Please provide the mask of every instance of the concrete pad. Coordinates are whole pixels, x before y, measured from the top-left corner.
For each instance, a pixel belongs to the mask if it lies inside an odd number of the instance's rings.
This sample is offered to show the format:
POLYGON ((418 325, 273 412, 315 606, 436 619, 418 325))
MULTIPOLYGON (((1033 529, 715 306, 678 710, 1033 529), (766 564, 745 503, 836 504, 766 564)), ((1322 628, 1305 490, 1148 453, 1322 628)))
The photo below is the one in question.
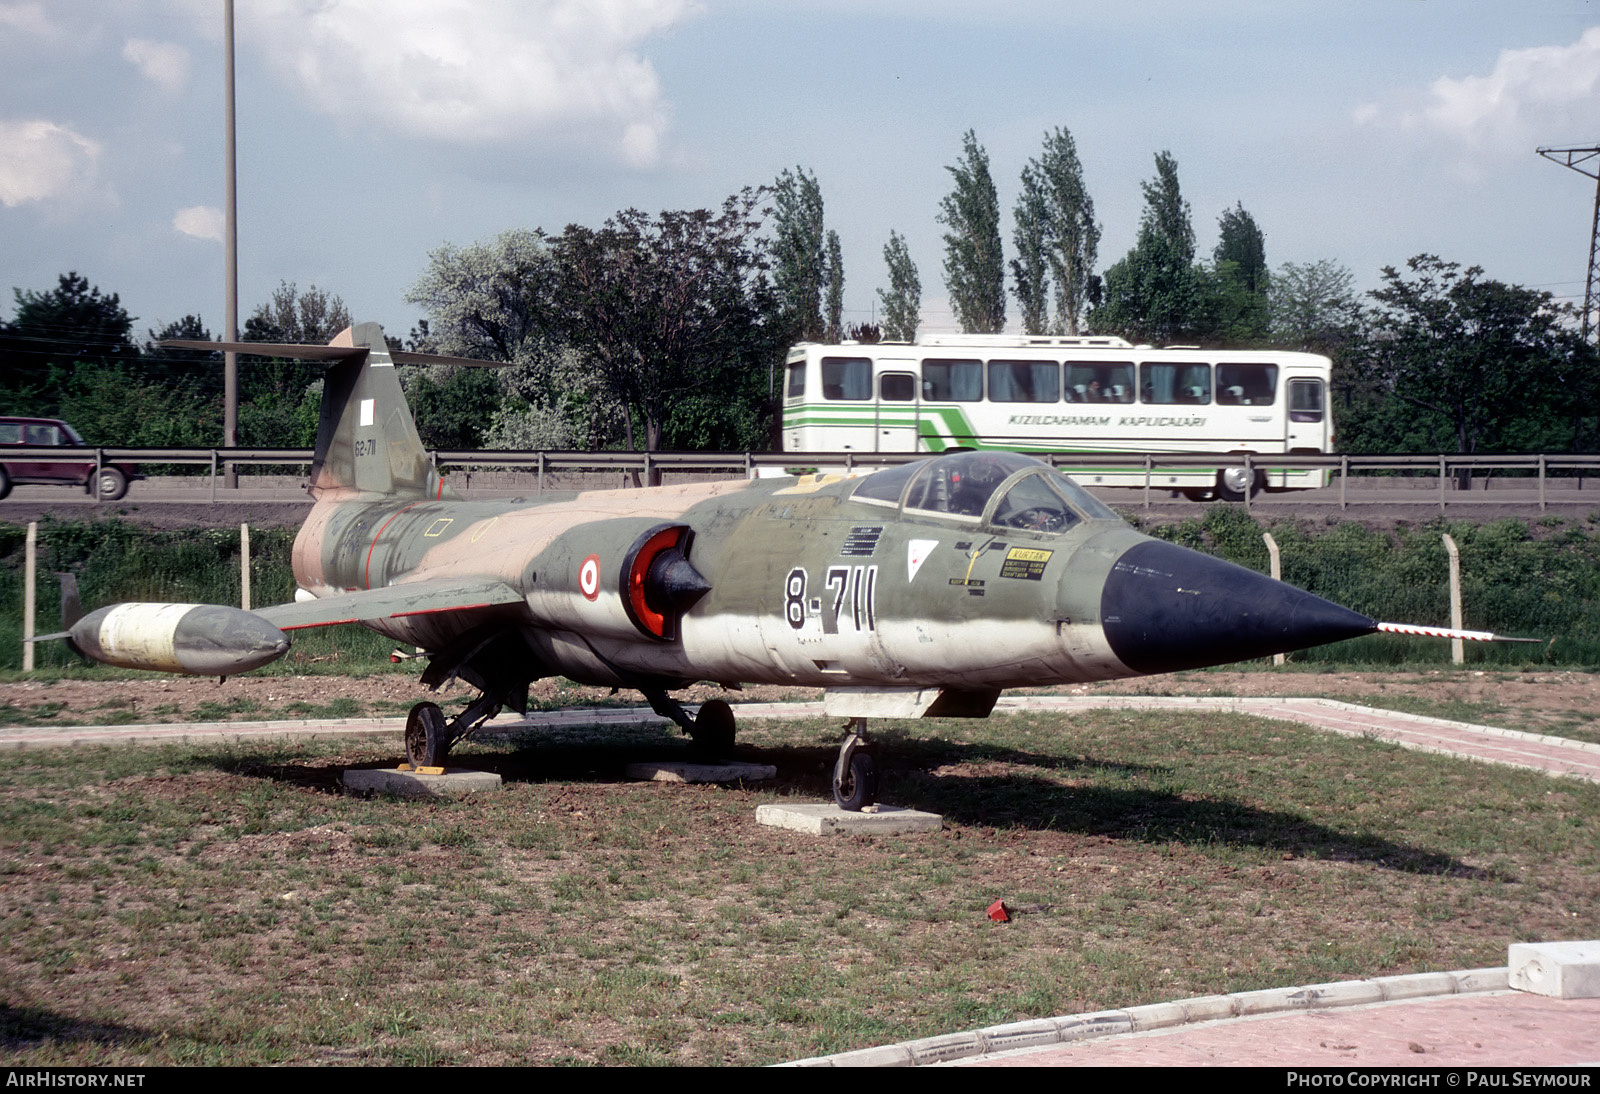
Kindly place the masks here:
POLYGON ((883 805, 878 806, 876 813, 843 811, 835 804, 763 804, 756 809, 757 824, 788 829, 812 835, 847 834, 889 835, 941 830, 943 821, 942 815, 915 810, 883 805))
POLYGON ((688 762, 649 762, 628 764, 623 771, 626 777, 639 780, 684 783, 711 783, 754 782, 776 779, 776 766, 735 762, 713 764, 688 762))
POLYGON ((434 796, 452 796, 501 789, 502 777, 496 773, 457 768, 445 770, 444 774, 430 774, 392 769, 346 769, 341 780, 348 789, 419 797, 434 796))
POLYGON ((1508 952, 1508 980, 1512 988, 1560 999, 1577 999, 1600 998, 1600 940, 1512 944, 1508 952))

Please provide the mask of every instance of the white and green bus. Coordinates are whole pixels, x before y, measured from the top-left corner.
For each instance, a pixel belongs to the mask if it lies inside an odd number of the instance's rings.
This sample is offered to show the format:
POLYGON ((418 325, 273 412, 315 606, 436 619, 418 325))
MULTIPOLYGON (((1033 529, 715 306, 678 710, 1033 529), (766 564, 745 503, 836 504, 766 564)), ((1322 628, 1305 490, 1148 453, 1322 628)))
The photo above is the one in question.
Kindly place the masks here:
POLYGON ((1214 453, 1223 458, 1206 467, 1157 467, 1149 483, 1197 497, 1243 498, 1246 489, 1308 489, 1327 485, 1326 470, 1256 471, 1253 484, 1242 463, 1229 463, 1225 456, 1329 453, 1334 445, 1326 399, 1332 364, 1326 357, 1297 352, 1137 347, 1120 338, 933 334, 916 343, 799 344, 787 354, 782 421, 783 451, 796 453, 943 452, 953 450, 1002 449, 1042 454, 1069 453, 1086 458, 1062 469, 1086 485, 1144 486, 1145 469, 1096 466, 1095 453, 1214 453))

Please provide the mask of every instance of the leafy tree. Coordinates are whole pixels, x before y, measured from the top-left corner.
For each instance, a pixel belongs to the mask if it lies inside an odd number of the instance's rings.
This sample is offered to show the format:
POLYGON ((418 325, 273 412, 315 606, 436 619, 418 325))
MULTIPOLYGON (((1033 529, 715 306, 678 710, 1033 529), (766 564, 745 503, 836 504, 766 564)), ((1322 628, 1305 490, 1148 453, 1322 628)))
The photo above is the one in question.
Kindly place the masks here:
POLYGON ((517 361, 533 342, 553 340, 559 324, 557 297, 558 271, 555 256, 543 232, 515 228, 500 234, 491 243, 459 247, 447 244, 430 253, 428 269, 407 294, 406 301, 423 307, 431 318, 420 333, 427 342, 427 351, 498 361, 517 361))
POLYGON ((1049 272, 1045 257, 1045 241, 1048 217, 1044 188, 1034 162, 1024 166, 1021 177, 1021 189, 1013 213, 1013 240, 1018 255, 1010 263, 1013 280, 1013 292, 1019 304, 1023 333, 1030 335, 1046 334, 1049 323, 1049 272))
POLYGON ((604 386, 626 410, 628 447, 635 447, 633 415, 639 415, 646 451, 673 445, 723 444, 733 437, 758 442, 764 435, 760 409, 766 397, 767 371, 782 352, 781 334, 768 319, 774 305, 762 250, 755 237, 763 218, 757 207, 764 191, 748 188, 726 199, 721 210, 667 211, 653 218, 635 209, 616 214, 598 230, 572 225, 553 241, 559 268, 563 320, 569 340, 586 353, 604 386))
POLYGON ((1080 333, 1085 307, 1096 286, 1092 272, 1097 256, 1101 228, 1095 223, 1093 204, 1085 188, 1074 139, 1064 127, 1045 134, 1042 156, 1024 166, 1021 191, 1015 211, 1014 238, 1021 258, 1012 262, 1016 294, 1024 313, 1024 331, 1042 335, 1049 326, 1049 297, 1053 295, 1055 308, 1054 331, 1071 335, 1080 333))
POLYGON ((939 221, 949 229, 943 236, 946 249, 944 266, 945 282, 956 317, 966 333, 991 333, 1003 330, 1005 323, 1005 264, 999 227, 998 197, 990 175, 988 155, 977 141, 973 130, 966 131, 961 161, 947 167, 954 181, 954 189, 942 199, 939 221))
POLYGON ((830 229, 827 235, 827 256, 826 265, 827 281, 826 304, 826 327, 825 336, 828 342, 838 342, 843 336, 843 302, 844 280, 841 243, 836 232, 830 229))
POLYGON ((199 316, 191 314, 158 329, 148 329, 149 340, 144 349, 145 375, 154 381, 171 385, 189 384, 200 398, 221 400, 224 389, 223 358, 221 352, 161 346, 160 342, 173 340, 213 341, 213 335, 199 316))
POLYGON ((1362 323, 1362 307, 1355 294, 1353 276, 1347 268, 1331 260, 1324 259, 1310 263, 1283 263, 1273 276, 1269 288, 1269 336, 1276 345, 1322 353, 1336 352, 1355 337, 1362 323))
POLYGON ((479 442, 494 448, 544 449, 613 444, 622 432, 622 406, 605 392, 596 373, 569 344, 563 325, 559 267, 552 242, 539 230, 512 229, 488 242, 459 247, 447 244, 431 253, 428 268, 405 298, 430 312, 410 338, 416 350, 513 363, 511 368, 491 372, 434 366, 401 369, 409 397, 429 402, 432 425, 425 427, 419 411, 419 428, 472 443, 440 447, 473 447, 479 442))
POLYGON ((1386 266, 1383 287, 1368 294, 1379 304, 1357 358, 1356 375, 1379 392, 1445 427, 1457 453, 1505 450, 1512 435, 1536 432, 1539 423, 1560 422, 1582 387, 1569 382, 1580 373, 1587 355, 1571 323, 1571 308, 1556 303, 1550 293, 1484 279, 1481 267, 1466 268, 1426 254, 1409 259, 1404 272, 1386 266))
POLYGON ((887 291, 879 289, 878 294, 883 307, 884 318, 881 327, 881 336, 884 340, 914 342, 920 321, 920 307, 921 289, 917 271, 904 237, 892 230, 890 238, 884 249, 884 260, 888 269, 890 287, 887 291))
POLYGON ((40 409, 36 399, 50 400, 48 389, 58 387, 76 365, 132 364, 140 355, 131 335, 134 320, 126 313, 117 294, 104 295, 75 271, 59 276, 57 288, 46 292, 14 289, 15 315, 11 323, 0 324, 0 360, 4 374, 3 386, 13 406, 40 409))
MULTIPOLYGON (((240 362, 238 438, 243 446, 306 447, 315 444, 317 416, 312 388, 323 379, 322 365, 283 358, 257 358, 240 362)), ((260 304, 245 322, 242 341, 324 344, 353 323, 343 300, 313 285, 302 293, 293 282, 282 281, 267 302, 260 304)))
POLYGON ((1194 267, 1195 239, 1188 202, 1182 198, 1175 159, 1165 150, 1155 157, 1157 177, 1141 184, 1146 203, 1136 244, 1126 257, 1107 270, 1104 279, 1104 300, 1092 317, 1095 329, 1121 333, 1134 339, 1168 342, 1209 330, 1213 324, 1205 313, 1206 291, 1204 275, 1194 267))
POLYGON ((1266 260, 1264 235, 1241 202, 1224 211, 1219 218, 1219 241, 1213 252, 1214 271, 1220 297, 1218 318, 1219 334, 1230 342, 1263 340, 1268 330, 1270 309, 1270 273, 1266 260))
POLYGON ((823 340, 828 329, 823 314, 823 286, 829 279, 827 242, 825 237, 823 200, 817 178, 798 166, 794 172, 785 169, 778 177, 773 190, 774 202, 773 280, 789 342, 823 340))

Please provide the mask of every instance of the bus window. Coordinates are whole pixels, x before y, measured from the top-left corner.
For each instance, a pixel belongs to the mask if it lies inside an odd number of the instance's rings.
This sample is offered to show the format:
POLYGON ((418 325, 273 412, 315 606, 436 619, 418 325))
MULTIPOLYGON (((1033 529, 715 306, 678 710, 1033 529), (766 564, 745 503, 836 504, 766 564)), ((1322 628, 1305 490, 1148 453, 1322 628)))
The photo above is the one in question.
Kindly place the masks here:
POLYGON ((991 360, 988 365, 989 400, 993 402, 1018 403, 1042 403, 1058 401, 1058 366, 1055 362, 1016 360, 991 360))
POLYGON ((1324 415, 1324 391, 1322 381, 1313 379, 1303 380, 1291 380, 1289 387, 1290 421, 1307 423, 1322 422, 1324 415))
POLYGON ((909 373, 883 373, 879 379, 879 397, 882 402, 909 402, 915 399, 915 377, 909 373))
POLYGON ((1278 366, 1270 363, 1219 363, 1216 369, 1217 401, 1219 405, 1270 406, 1275 403, 1278 366))
POLYGON ((804 396, 806 370, 804 359, 790 365, 786 392, 786 396, 791 399, 798 398, 804 396))
POLYGON ((860 357, 823 357, 821 365, 821 372, 824 398, 828 400, 843 400, 864 401, 872 399, 872 363, 870 358, 860 357))
POLYGON ((1202 405, 1211 403, 1211 370, 1209 365, 1202 363, 1145 363, 1140 364, 1141 390, 1141 402, 1153 404, 1173 404, 1202 405))
POLYGON ((928 401, 946 401, 975 402, 982 400, 982 362, 975 360, 938 359, 925 359, 922 364, 923 398, 928 401))
POLYGON ((1097 402, 1130 403, 1134 401, 1134 370, 1131 364, 1112 362, 1067 362, 1065 374, 1065 399, 1070 402, 1097 402))

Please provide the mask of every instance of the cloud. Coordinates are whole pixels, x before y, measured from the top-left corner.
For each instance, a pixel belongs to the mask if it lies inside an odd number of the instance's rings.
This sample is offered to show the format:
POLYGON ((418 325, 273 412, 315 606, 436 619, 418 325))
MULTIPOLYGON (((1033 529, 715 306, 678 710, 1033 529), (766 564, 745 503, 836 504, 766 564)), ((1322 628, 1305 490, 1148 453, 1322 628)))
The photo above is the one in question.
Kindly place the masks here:
POLYGON ((0 121, 0 204, 11 207, 87 191, 94 181, 101 145, 67 128, 44 120, 0 121))
POLYGON ((1587 132, 1600 108, 1600 27, 1593 27, 1570 45, 1532 47, 1501 52, 1491 73, 1482 76, 1440 77, 1424 91, 1406 92, 1386 102, 1365 104, 1355 112, 1356 121, 1365 124, 1391 124, 1407 131, 1429 132, 1474 144, 1524 144, 1578 129, 1587 132))
POLYGON ((38 3, 11 3, 0 5, 0 28, 4 28, 8 33, 28 34, 40 37, 49 37, 55 30, 45 13, 43 6, 38 3))
POLYGON ((187 50, 178 45, 139 38, 127 40, 123 48, 122 57, 137 67, 142 74, 168 91, 175 91, 181 88, 187 79, 190 58, 187 50))
POLYGON ((183 234, 198 239, 218 242, 222 242, 225 228, 225 219, 222 210, 211 206, 193 206, 178 210, 172 220, 173 228, 183 234))
POLYGON ((411 136, 468 145, 527 140, 594 146, 634 167, 655 163, 669 122, 659 78, 637 49, 643 43, 698 14, 696 0, 259 0, 239 10, 251 30, 239 40, 259 44, 275 67, 318 109, 353 124, 372 125, 411 136))

